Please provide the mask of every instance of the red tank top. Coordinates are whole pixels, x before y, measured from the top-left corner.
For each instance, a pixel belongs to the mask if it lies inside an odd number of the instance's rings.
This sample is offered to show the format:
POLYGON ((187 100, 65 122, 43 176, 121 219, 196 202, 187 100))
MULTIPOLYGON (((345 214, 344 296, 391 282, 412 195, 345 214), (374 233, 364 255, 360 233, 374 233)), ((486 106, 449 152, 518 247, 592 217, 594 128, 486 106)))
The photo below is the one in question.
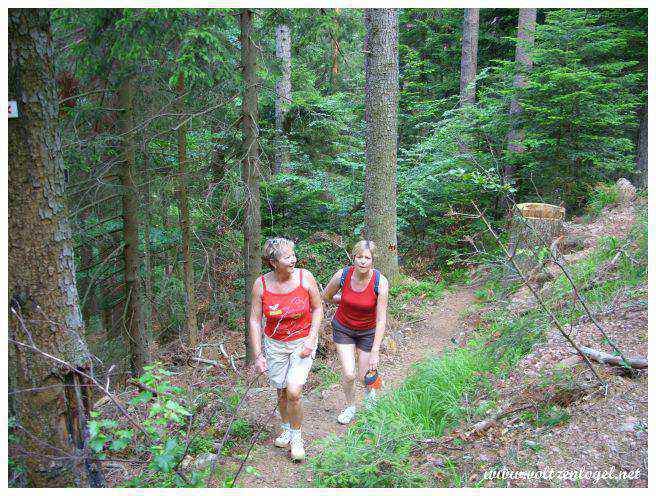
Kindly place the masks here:
POLYGON ((374 290, 374 285, 375 275, 373 274, 367 287, 362 291, 358 292, 353 290, 350 284, 355 268, 351 266, 348 270, 341 292, 341 301, 334 318, 340 324, 352 330, 370 330, 376 327, 376 316, 377 296, 374 290))
POLYGON ((291 341, 308 336, 311 323, 310 302, 309 293, 302 285, 302 276, 303 270, 299 268, 299 286, 288 293, 273 293, 267 290, 265 278, 261 276, 263 287, 262 306, 266 321, 264 333, 270 338, 282 341, 291 341))

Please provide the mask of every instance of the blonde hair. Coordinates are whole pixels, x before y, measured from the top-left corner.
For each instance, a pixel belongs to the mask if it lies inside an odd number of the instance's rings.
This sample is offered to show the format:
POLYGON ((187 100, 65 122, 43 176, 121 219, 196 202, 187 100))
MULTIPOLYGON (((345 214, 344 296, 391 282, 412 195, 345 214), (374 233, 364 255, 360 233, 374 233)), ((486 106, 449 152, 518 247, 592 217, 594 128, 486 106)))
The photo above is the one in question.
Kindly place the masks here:
POLYGON ((365 250, 369 250, 373 259, 375 258, 376 252, 376 246, 374 242, 369 240, 361 240, 354 245, 352 249, 351 254, 352 258, 355 258, 360 253, 365 250))
POLYGON ((274 261, 277 261, 283 249, 288 248, 295 249, 295 243, 288 239, 280 237, 267 239, 265 243, 262 252, 262 258, 264 263, 272 267, 274 261))

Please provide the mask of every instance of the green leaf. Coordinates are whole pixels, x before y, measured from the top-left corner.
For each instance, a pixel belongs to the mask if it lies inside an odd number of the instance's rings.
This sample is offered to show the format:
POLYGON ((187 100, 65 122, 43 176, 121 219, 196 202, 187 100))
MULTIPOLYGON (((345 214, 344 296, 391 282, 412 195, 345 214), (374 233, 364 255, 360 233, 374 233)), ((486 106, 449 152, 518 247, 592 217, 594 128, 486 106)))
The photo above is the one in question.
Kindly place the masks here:
POLYGON ((129 404, 134 406, 148 401, 153 397, 152 393, 148 391, 143 391, 138 395, 130 400, 129 404))
POLYGON ((94 439, 99 434, 100 430, 100 426, 97 421, 92 421, 87 422, 87 425, 89 432, 90 439, 94 439))
POLYGON ((111 443, 109 447, 110 450, 115 451, 120 451, 124 449, 127 447, 130 441, 126 438, 121 438, 123 439, 114 439, 111 443))
POLYGON ((109 440, 108 436, 107 436, 103 434, 99 434, 98 436, 93 439, 90 440, 88 446, 93 450, 97 452, 101 452, 103 448, 105 443, 109 440))
POLYGON ((168 400, 166 403, 166 407, 172 411, 181 415, 190 416, 191 414, 189 411, 178 403, 173 400, 168 400))

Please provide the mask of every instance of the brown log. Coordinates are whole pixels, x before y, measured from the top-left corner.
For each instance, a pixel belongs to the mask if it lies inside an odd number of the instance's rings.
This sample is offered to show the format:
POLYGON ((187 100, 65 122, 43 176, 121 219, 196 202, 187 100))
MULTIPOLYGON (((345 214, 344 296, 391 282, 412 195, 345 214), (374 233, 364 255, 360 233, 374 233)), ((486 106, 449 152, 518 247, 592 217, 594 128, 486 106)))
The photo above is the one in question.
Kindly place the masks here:
MULTIPOLYGON (((580 346, 581 351, 589 358, 601 364, 607 364, 620 366, 625 365, 622 361, 622 357, 613 355, 590 348, 584 346, 580 346)), ((626 357, 625 361, 628 366, 635 369, 644 369, 648 367, 648 359, 637 357, 626 357)))

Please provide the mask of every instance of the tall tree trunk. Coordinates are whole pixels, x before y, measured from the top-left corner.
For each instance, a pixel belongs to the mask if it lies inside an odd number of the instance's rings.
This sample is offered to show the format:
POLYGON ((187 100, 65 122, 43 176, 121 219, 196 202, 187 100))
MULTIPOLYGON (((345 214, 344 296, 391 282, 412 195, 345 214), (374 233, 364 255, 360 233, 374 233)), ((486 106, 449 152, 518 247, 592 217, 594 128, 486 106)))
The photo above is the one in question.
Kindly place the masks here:
MULTIPOLYGON (((479 9, 464 9, 462 36, 461 61, 460 84, 460 105, 464 110, 464 119, 467 120, 467 107, 475 104, 476 85, 477 61, 478 41, 479 19, 479 9)), ((470 149, 465 137, 459 140, 459 150, 461 154, 465 154, 469 153, 470 149)))
MULTIPOLYGON (((198 338, 195 291, 194 288, 194 279, 193 262, 191 258, 190 237, 190 228, 187 185, 188 185, 188 176, 186 168, 186 124, 182 124, 178 129, 179 188, 179 218, 182 236, 183 273, 187 306, 186 329, 186 337, 191 347, 196 347, 198 338)), ((182 96, 185 87, 184 76, 181 72, 178 81, 178 90, 180 94, 179 103, 179 114, 184 114, 184 100, 182 96)))
POLYGON ((475 104, 477 63, 478 40, 479 20, 479 9, 464 9, 461 61, 460 88, 460 105, 475 104))
POLYGON ((248 361, 253 360, 253 352, 248 337, 248 323, 251 301, 251 289, 255 280, 261 272, 260 233, 261 223, 259 181, 260 176, 258 144, 257 140, 259 132, 257 124, 258 114, 258 82, 256 72, 256 53, 252 38, 253 12, 247 9, 242 9, 240 17, 241 31, 241 58, 244 90, 243 94, 242 107, 243 154, 242 165, 242 178, 244 185, 245 203, 243 226, 244 241, 243 252, 245 284, 244 293, 245 341, 248 361))
POLYGON ((151 214, 152 210, 150 189, 149 166, 150 163, 147 143, 144 139, 143 150, 143 170, 142 177, 144 178, 143 185, 143 192, 144 226, 144 282, 145 286, 144 291, 145 302, 144 309, 144 320, 145 324, 144 328, 148 341, 152 342, 153 337, 152 333, 153 309, 152 280, 152 261, 150 245, 151 245, 151 231, 152 225, 151 214))
MULTIPOLYGON (((339 45, 339 18, 335 17, 335 28, 331 36, 332 60, 330 79, 330 87, 333 94, 337 91, 338 78, 339 74, 339 54, 340 50, 339 45)), ((337 15, 342 9, 336 7, 335 11, 337 15)))
POLYGON ((9 119, 8 130, 9 177, 8 254, 9 340, 9 413, 15 420, 14 434, 19 441, 10 445, 11 452, 26 469, 22 482, 33 487, 103 486, 102 476, 83 455, 88 435, 86 424, 90 408, 91 392, 88 381, 79 373, 23 345, 30 345, 81 370, 88 370, 90 358, 84 338, 84 323, 81 317, 75 280, 74 256, 65 198, 64 168, 58 124, 58 98, 53 69, 54 52, 51 40, 49 11, 44 9, 9 9, 8 24, 9 98, 18 102, 19 118, 9 119))
POLYGON ((397 250, 396 211, 397 128, 397 120, 399 95, 398 76, 398 11, 394 9, 366 9, 364 16, 366 31, 364 48, 365 52, 365 105, 366 139, 365 216, 365 230, 367 238, 374 241, 379 247, 376 265, 393 285, 399 274, 397 250))
MULTIPOLYGON (((523 88, 526 84, 524 77, 532 68, 532 60, 529 53, 534 43, 535 27, 537 15, 537 9, 519 9, 517 41, 515 59, 515 74, 513 84, 515 89, 523 88)), ((525 152, 523 143, 524 133, 519 124, 522 112, 517 95, 511 99, 509 115, 511 123, 511 127, 507 137, 509 157, 504 166, 503 179, 504 184, 509 184, 515 173, 514 161, 517 159, 516 155, 525 152)), ((510 209, 509 200, 514 198, 510 192, 502 198, 502 207, 504 211, 510 209)))
POLYGON ((289 171, 290 153, 284 125, 291 103, 291 38, 289 25, 284 24, 276 25, 276 56, 280 65, 281 74, 275 85, 276 95, 275 107, 276 145, 274 173, 278 173, 284 169, 285 173, 289 171))
POLYGON ((646 104, 640 111, 640 123, 637 147, 638 149, 636 165, 637 174, 636 175, 636 183, 639 187, 646 188, 648 184, 648 108, 646 104))
POLYGON ((122 192, 123 222, 124 258, 125 302, 126 307, 125 316, 126 338, 130 352, 130 363, 132 372, 137 376, 143 374, 143 366, 148 362, 148 343, 143 321, 139 267, 140 261, 138 228, 139 224, 138 213, 138 202, 139 194, 135 181, 136 170, 135 163, 133 109, 135 86, 133 76, 128 76, 121 85, 119 92, 120 119, 121 123, 120 129, 123 136, 123 150, 124 156, 121 162, 120 173, 122 192))

